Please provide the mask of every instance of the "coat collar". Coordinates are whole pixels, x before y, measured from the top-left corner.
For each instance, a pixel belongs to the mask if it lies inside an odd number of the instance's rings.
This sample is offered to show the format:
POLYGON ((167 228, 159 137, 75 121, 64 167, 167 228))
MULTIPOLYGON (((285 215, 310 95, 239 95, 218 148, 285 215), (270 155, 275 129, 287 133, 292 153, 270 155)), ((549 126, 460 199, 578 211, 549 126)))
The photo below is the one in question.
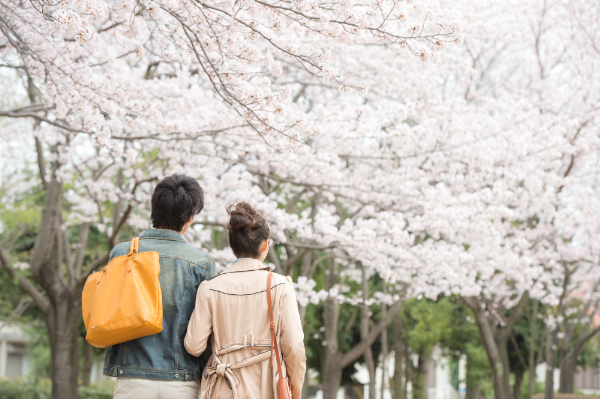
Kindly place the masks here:
POLYGON ((148 229, 141 234, 140 238, 145 239, 157 239, 177 241, 186 242, 179 233, 175 231, 166 229, 148 229))
POLYGON ((269 268, 269 266, 257 259, 247 258, 240 258, 234 262, 230 267, 221 273, 221 274, 233 272, 237 272, 258 270, 262 269, 269 268))

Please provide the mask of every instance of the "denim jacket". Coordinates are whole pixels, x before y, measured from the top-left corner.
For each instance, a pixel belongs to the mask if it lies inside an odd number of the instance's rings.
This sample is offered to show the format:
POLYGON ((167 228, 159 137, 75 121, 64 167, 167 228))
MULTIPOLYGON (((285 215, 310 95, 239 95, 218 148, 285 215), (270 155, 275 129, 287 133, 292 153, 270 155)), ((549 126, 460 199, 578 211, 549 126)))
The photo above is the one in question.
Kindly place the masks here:
MULTIPOLYGON (((163 329, 160 333, 136 339, 112 346, 107 348, 103 373, 107 376, 170 381, 186 381, 200 379, 204 367, 210 355, 210 350, 200 357, 191 356, 184 347, 184 340, 190 318, 194 309, 197 290, 201 282, 210 279, 216 275, 215 263, 211 257, 187 244, 179 233, 171 230, 149 229, 140 236, 139 252, 154 251, 159 253, 160 270, 159 279, 161 286, 163 310, 163 329)), ((114 247, 110 254, 110 259, 129 253, 130 242, 124 242, 114 247)))

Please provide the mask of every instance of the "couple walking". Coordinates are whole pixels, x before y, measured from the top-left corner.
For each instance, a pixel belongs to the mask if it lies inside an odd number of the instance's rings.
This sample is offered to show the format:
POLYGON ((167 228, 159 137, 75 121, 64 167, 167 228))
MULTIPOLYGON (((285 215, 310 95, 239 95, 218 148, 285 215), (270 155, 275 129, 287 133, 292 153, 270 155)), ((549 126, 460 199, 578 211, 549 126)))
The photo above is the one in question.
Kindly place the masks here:
MULTIPOLYGON (((277 398, 277 382, 279 371, 290 380, 292 397, 300 399, 306 366, 302 329, 291 278, 273 273, 270 279, 271 304, 279 356, 271 352, 271 335, 267 288, 268 268, 263 262, 269 250, 270 231, 265 219, 245 202, 227 208, 230 219, 227 226, 230 246, 237 259, 231 267, 217 276, 213 259, 187 244, 182 237, 203 208, 203 190, 194 178, 176 174, 162 180, 156 187, 151 200, 151 217, 153 228, 145 231, 139 238, 139 252, 156 251, 159 255, 163 313, 163 330, 159 333, 108 347, 103 374, 117 377, 114 394, 115 399, 212 399, 222 398, 245 399, 262 399, 277 398), (279 358, 281 367, 276 367, 279 358)), ((115 245, 109 259, 128 254, 130 242, 115 245)))

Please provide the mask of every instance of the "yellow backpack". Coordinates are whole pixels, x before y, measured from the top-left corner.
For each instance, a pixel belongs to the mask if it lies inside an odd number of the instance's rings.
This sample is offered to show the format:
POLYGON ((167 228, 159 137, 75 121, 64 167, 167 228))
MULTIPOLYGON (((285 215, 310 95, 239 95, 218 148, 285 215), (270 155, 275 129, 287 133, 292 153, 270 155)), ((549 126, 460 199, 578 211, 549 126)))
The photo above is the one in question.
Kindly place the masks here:
POLYGON ((84 287, 82 297, 82 311, 85 327, 87 331, 86 340, 94 347, 103 348, 120 343, 161 332, 163 315, 161 286, 158 278, 160 273, 159 254, 153 251, 139 253, 139 236, 131 241, 129 254, 114 258, 100 271, 89 276, 84 287))

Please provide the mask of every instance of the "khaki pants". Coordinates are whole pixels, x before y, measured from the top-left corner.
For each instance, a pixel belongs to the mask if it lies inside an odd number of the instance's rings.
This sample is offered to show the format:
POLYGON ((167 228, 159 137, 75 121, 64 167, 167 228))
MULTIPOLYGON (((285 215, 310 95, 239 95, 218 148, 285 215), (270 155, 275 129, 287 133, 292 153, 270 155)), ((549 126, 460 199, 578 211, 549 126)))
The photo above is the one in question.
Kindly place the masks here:
POLYGON ((114 390, 114 399, 198 399, 200 390, 200 380, 190 381, 163 381, 128 378, 118 378, 114 390))

